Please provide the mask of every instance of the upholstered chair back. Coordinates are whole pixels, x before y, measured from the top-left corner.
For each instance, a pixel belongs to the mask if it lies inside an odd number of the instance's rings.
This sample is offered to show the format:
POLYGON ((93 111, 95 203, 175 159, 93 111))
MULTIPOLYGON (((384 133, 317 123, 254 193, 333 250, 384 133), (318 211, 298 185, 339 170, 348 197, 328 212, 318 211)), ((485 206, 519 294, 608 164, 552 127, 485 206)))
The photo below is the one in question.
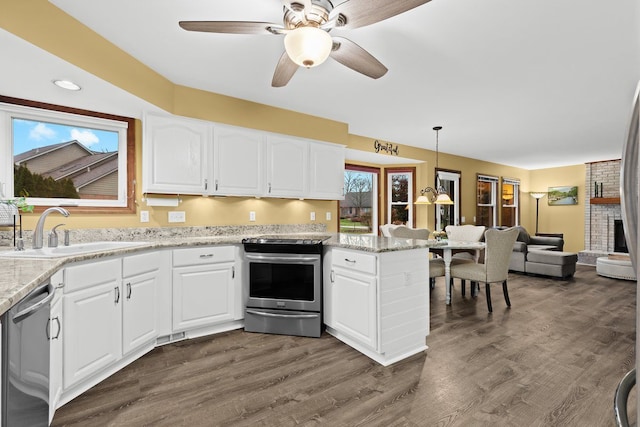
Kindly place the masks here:
POLYGON ((476 242, 481 240, 484 234, 486 227, 484 226, 478 226, 466 224, 457 226, 451 225, 446 226, 445 229, 448 239, 454 241, 476 242))
POLYGON ((389 230, 391 237, 407 238, 414 239, 422 239, 427 240, 432 231, 425 229, 411 228, 404 226, 399 226, 389 230))
POLYGON ((518 228, 511 228, 504 230, 489 229, 485 233, 485 240, 486 244, 485 253, 485 258, 486 278, 485 283, 500 282, 507 280, 509 266, 509 262, 513 247, 519 232, 518 228))

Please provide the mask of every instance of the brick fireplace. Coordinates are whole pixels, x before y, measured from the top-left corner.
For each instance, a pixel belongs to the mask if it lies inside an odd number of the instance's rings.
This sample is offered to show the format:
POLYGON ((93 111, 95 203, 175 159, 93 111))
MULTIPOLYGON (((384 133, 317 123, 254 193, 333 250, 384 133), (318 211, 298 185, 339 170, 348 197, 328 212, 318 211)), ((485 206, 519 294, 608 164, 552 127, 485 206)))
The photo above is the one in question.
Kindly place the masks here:
MULTIPOLYGON (((595 265, 597 257, 606 255, 619 249, 620 241, 616 242, 616 222, 622 220, 622 213, 620 203, 620 160, 612 160, 586 164, 585 193, 585 250, 579 253, 579 263, 595 265), (598 197, 595 197, 596 193, 595 182, 597 182, 598 197)), ((620 236, 618 228, 618 241, 620 236)))

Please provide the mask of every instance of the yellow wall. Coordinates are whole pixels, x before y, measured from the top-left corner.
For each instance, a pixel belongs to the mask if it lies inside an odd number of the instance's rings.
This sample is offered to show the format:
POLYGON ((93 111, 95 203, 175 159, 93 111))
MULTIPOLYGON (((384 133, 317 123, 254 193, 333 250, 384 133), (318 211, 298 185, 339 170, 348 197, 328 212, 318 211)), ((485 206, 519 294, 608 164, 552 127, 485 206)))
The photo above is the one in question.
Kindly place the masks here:
MULTIPOLYGON (((372 151, 373 139, 349 134, 347 124, 177 85, 172 83, 95 33, 45 0, 3 0, 0 27, 171 113, 207 120, 343 144, 353 149, 372 151)), ((120 215, 78 214, 67 220, 69 228, 167 226, 167 212, 172 209, 185 211, 187 221, 184 225, 300 224, 309 222, 309 212, 316 212, 317 223, 326 223, 330 232, 337 230, 337 201, 322 201, 182 196, 182 202, 178 208, 145 207, 139 185, 135 188, 138 207, 150 211, 151 222, 140 224, 138 214, 120 215), (248 211, 256 211, 257 222, 253 223, 248 221, 248 211), (326 212, 332 212, 332 221, 325 221, 326 212)), ((438 167, 462 171, 461 214, 470 224, 475 214, 476 192, 476 173, 521 179, 521 223, 533 233, 535 227, 535 203, 525 193, 557 185, 578 185, 582 189, 585 174, 584 165, 538 171, 532 171, 440 153, 438 167)), ((582 199, 577 207, 549 207, 542 203, 540 207, 540 231, 564 232, 568 250, 579 250, 583 248, 584 206, 582 199)), ((425 163, 406 165, 416 167, 416 189, 434 185, 435 152, 414 147, 400 146, 402 157, 420 160, 425 163)), ((417 206, 417 226, 433 229, 434 207, 417 206)), ((137 120, 136 163, 136 181, 141 183, 141 125, 137 120)), ((35 223, 35 215, 26 215, 25 228, 32 228, 35 223)), ((119 111, 106 111, 115 115, 119 111)))
MULTIPOLYGON (((584 196, 585 190, 586 165, 582 164, 567 167, 542 169, 531 171, 531 191, 538 191, 547 192, 549 187, 560 186, 578 186, 578 205, 548 206, 547 196, 539 201, 539 232, 564 233, 565 239, 565 250, 571 252, 584 250, 585 204, 584 196)), ((528 228, 535 231, 535 200, 531 199, 530 215, 532 226, 528 228)))

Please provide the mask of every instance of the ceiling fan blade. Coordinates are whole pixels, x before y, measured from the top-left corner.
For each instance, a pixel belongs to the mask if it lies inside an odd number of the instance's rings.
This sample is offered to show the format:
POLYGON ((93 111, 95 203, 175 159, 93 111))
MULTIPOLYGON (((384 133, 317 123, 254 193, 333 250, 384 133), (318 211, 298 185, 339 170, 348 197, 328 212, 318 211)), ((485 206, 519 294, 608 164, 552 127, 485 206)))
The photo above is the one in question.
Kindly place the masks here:
POLYGON ((184 29, 190 31, 239 34, 278 34, 280 30, 284 29, 281 25, 263 22, 237 21, 179 21, 179 26, 184 29))
POLYGON ((331 13, 331 17, 336 17, 341 13, 346 19, 346 23, 342 26, 345 28, 357 28, 372 24, 392 17, 422 5, 431 0, 405 0, 401 1, 379 0, 347 0, 336 6, 331 13))
POLYGON ((288 83, 299 67, 298 65, 291 60, 285 51, 280 58, 277 65, 273 76, 272 83, 272 87, 283 87, 288 83))
POLYGON ((358 45, 350 40, 343 37, 333 37, 334 47, 330 55, 334 59, 349 68, 374 79, 382 77, 388 70, 385 66, 368 52, 358 45))

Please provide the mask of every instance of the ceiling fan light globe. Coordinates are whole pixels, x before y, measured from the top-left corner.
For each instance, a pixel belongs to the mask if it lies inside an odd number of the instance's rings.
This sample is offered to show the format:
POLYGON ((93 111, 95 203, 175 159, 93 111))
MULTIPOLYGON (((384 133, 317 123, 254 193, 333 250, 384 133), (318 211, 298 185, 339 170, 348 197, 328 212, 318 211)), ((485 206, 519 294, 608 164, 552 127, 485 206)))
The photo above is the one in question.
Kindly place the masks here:
POLYGON ((287 33, 284 39, 285 49, 290 59, 298 65, 308 68, 314 67, 324 62, 328 57, 331 52, 333 43, 331 36, 324 30, 314 27, 299 27, 287 33))

